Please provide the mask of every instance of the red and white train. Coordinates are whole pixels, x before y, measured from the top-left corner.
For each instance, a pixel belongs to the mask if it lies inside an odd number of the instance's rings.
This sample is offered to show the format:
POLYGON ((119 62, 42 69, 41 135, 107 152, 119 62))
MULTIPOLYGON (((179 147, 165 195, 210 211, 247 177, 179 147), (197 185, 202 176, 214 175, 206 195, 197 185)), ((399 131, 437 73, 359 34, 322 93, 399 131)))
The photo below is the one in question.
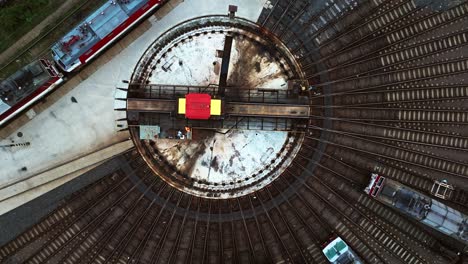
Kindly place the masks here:
POLYGON ((15 73, 0 83, 0 126, 31 105, 59 85, 64 81, 63 76, 51 62, 47 60, 41 59, 30 64, 15 73))
POLYGON ((30 64, 21 69, 0 83, 0 127, 16 115, 36 102, 64 81, 64 73, 75 71, 97 56, 106 48, 127 32, 136 24, 165 2, 164 0, 113 0, 107 2, 89 16, 52 46, 51 51, 55 66, 52 60, 41 59, 30 64))

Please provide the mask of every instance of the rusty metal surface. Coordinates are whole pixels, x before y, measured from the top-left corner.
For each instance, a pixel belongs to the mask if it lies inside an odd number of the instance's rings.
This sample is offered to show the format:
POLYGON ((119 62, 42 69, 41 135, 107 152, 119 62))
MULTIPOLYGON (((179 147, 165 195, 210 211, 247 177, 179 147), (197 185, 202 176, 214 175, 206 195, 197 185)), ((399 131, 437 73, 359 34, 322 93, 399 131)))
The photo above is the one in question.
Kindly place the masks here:
POLYGON ((127 101, 127 109, 128 111, 143 112, 154 112, 171 113, 176 111, 177 107, 177 101, 175 100, 164 100, 146 99, 128 98, 127 101))
POLYGON ((148 49, 135 69, 129 89, 128 111, 141 113, 132 120, 130 131, 138 150, 155 173, 172 185, 192 195, 218 199, 242 196, 264 187, 282 174, 300 150, 310 112, 307 97, 300 93, 297 87, 289 90, 288 80, 300 78, 301 74, 294 59, 280 41, 271 35, 263 35, 256 25, 244 20, 215 16, 196 19, 183 23, 159 39, 148 49), (224 72, 227 78, 222 115, 208 120, 188 120, 176 113, 176 99, 182 97, 191 92, 208 93, 214 98, 220 97, 219 88, 210 84, 215 82, 222 76, 220 54, 226 38, 232 39, 233 45, 229 62, 229 73, 224 72), (158 125, 163 133, 153 140, 139 140, 138 135, 138 124, 158 125), (175 135, 184 130, 184 126, 193 127, 191 140, 177 140, 175 135), (161 116, 168 111, 172 110, 171 115, 161 116), (301 101, 300 96, 307 98, 301 101))
MULTIPOLYGON (((228 115, 237 116, 250 116, 273 117, 300 118, 309 118, 310 110, 310 105, 292 105, 274 104, 227 102, 225 105, 223 115, 230 116, 228 115)), ((128 98, 127 101, 127 110, 137 112, 147 112, 170 113, 176 113, 177 101, 173 100, 147 99, 128 98)))
POLYGON ((303 118, 308 119, 310 112, 310 105, 288 105, 272 104, 250 103, 230 102, 225 105, 225 115, 242 116, 255 116, 276 117, 299 118, 303 118))
MULTIPOLYGON (((295 55, 307 65, 308 73, 319 85, 313 89, 309 125, 297 154, 279 177, 256 191, 242 196, 223 199, 212 199, 182 190, 186 188, 210 190, 215 196, 214 184, 206 184, 191 180, 186 174, 197 168, 189 157, 201 158, 203 151, 211 151, 215 136, 206 131, 199 133, 198 146, 193 147, 187 142, 164 147, 156 142, 135 140, 142 154, 136 151, 125 156, 123 172, 105 179, 76 194, 43 221, 0 249, 0 259, 15 263, 91 263, 96 260, 111 263, 125 262, 146 263, 328 263, 320 247, 338 235, 367 263, 453 264, 468 262, 468 253, 466 245, 424 225, 366 195, 363 190, 369 182, 369 174, 373 171, 429 196, 434 179, 445 179, 457 189, 452 199, 439 201, 467 213, 468 195, 467 187, 468 171, 467 158, 468 134, 466 116, 468 94, 466 73, 459 71, 465 62, 457 57, 467 52, 466 43, 458 40, 466 38, 467 3, 449 11, 432 12, 434 8, 420 8, 426 1, 315 1, 300 1, 274 0, 267 3, 259 22, 270 32, 281 36, 284 43, 296 51, 295 55), (376 112, 389 112, 385 119, 375 116, 376 112), (391 74, 401 79, 388 79, 391 74), (400 116, 390 114, 401 110, 400 116)), ((226 166, 221 159, 213 159, 205 165, 220 172, 226 166)), ((232 148, 242 154, 240 140, 236 139, 232 148)), ((233 155, 233 166, 243 155, 233 155)))

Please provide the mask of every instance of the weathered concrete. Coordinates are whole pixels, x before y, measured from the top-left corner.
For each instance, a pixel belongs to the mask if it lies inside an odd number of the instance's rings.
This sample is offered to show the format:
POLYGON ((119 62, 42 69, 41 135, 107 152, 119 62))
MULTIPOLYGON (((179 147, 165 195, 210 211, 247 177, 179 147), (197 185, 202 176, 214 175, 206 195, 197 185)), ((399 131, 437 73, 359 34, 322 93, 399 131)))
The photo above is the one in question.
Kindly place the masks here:
POLYGON ((55 188, 96 167, 106 161, 122 153, 127 151, 133 147, 132 141, 127 140, 120 143, 114 144, 103 149, 68 162, 62 165, 21 180, 17 182, 5 185, 0 189, 0 215, 1 215, 37 197, 43 193, 55 188))
POLYGON ((114 102, 115 88, 122 85, 121 80, 129 79, 135 65, 147 47, 163 32, 184 20, 200 16, 212 14, 226 14, 229 3, 239 5, 238 15, 256 21, 262 9, 263 0, 204 1, 188 0, 177 5, 171 12, 164 16, 157 13, 145 22, 141 24, 121 41, 115 45, 48 97, 45 103, 40 103, 34 107, 36 114, 31 121, 25 113, 7 126, 0 130, 0 136, 5 139, 0 141, 0 145, 5 145, 13 143, 30 142, 29 147, 0 148, 0 186, 5 185, 25 179, 42 172, 128 138, 128 133, 120 132, 115 120, 123 117, 121 112, 114 112, 114 102), (71 101, 72 97, 76 99, 77 103, 71 101), (22 137, 18 137, 18 132, 22 132, 22 137))

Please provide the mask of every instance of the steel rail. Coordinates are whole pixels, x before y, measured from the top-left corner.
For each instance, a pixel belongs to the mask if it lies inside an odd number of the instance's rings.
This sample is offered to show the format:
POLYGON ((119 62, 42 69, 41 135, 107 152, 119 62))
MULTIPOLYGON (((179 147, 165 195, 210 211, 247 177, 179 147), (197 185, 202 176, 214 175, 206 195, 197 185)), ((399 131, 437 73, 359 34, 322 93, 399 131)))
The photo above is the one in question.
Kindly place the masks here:
MULTIPOLYGON (((323 140, 316 138, 309 137, 307 138, 314 139, 317 141, 336 146, 341 147, 347 149, 353 150, 362 154, 362 153, 370 155, 378 156, 386 159, 387 160, 391 160, 396 161, 407 164, 412 165, 426 169, 441 172, 439 173, 444 173, 445 175, 449 174, 456 177, 464 179, 468 179, 468 176, 461 175, 453 172, 449 172, 438 168, 431 167, 424 165, 420 164, 416 164, 412 162, 408 162, 408 161, 386 155, 373 152, 344 145, 339 143, 332 142, 327 140, 323 140)), ((403 149, 404 151, 408 151, 409 150, 403 149)), ((462 165, 466 166, 465 164, 462 165)), ((418 154, 421 155, 423 154, 418 154)))
MULTIPOLYGON (((352 43, 333 52, 333 54, 328 55, 321 58, 317 61, 314 61, 313 64, 321 63, 327 60, 333 56, 339 55, 351 49, 359 47, 365 45, 369 44, 376 39, 368 38, 373 34, 371 33, 365 37, 361 37, 361 39, 356 40, 352 43), (366 41, 360 42, 363 39, 367 39, 366 41)), ((398 28, 385 33, 378 37, 382 39, 389 36, 392 34, 397 33, 406 28, 413 25, 421 22, 426 21, 441 14, 442 13, 435 13, 430 15, 423 17, 415 21, 411 21, 411 24, 405 24, 398 28)), ((413 39, 416 37, 447 25, 455 21, 468 17, 468 14, 462 16, 451 19, 446 20, 434 27, 426 28, 423 30, 412 35, 411 38, 413 39)), ((409 40, 407 38, 403 38, 395 42, 390 43, 384 46, 394 45, 398 43, 402 43, 409 40)), ((465 5, 468 1, 465 1, 451 8, 450 10, 454 10, 465 5)), ((307 56, 311 54, 306 54, 303 56, 307 56)))

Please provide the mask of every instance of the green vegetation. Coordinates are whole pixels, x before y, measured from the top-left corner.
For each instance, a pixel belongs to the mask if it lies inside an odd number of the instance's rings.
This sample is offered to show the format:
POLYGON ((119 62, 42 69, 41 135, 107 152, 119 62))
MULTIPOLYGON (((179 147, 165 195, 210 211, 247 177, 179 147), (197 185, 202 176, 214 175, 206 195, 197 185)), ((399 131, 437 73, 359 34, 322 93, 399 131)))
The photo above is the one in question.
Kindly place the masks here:
MULTIPOLYGON (((50 54, 50 48, 52 44, 56 42, 64 35, 77 25, 91 13, 108 0, 84 0, 79 2, 52 22, 45 27, 37 38, 33 40, 20 50, 7 61, 0 61, 0 79, 5 78, 32 61, 38 58, 48 57, 50 54)), ((30 31, 35 25, 39 23, 56 10, 59 5, 63 3, 63 0, 15 0, 5 8, 0 8, 0 52, 12 45, 23 35, 30 31), (48 9, 41 15, 41 19, 31 25, 27 26, 23 23, 23 28, 16 33, 16 30, 13 34, 18 36, 14 39, 4 39, 3 35, 7 28, 3 22, 2 16, 4 9, 8 8, 24 6, 19 2, 23 3, 36 2, 47 2, 48 9)))
POLYGON ((4 7, 0 8, 0 52, 4 51, 16 42, 20 38, 56 10, 63 2, 59 0, 19 0, 17 1, 13 1, 4 7))

